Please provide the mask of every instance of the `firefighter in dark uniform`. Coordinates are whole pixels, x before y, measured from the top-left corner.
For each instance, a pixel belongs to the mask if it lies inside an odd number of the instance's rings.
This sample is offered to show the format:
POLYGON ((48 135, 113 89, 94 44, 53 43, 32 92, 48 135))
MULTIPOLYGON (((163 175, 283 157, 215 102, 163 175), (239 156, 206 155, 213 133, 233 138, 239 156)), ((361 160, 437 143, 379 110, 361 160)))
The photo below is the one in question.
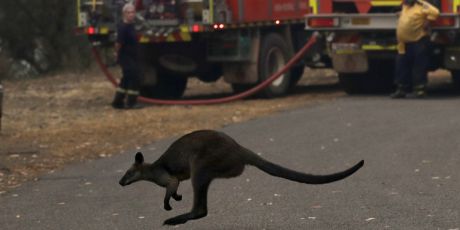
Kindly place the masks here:
POLYGON ((137 97, 139 96, 140 80, 140 74, 138 60, 138 42, 134 25, 136 11, 134 5, 129 3, 124 5, 122 10, 123 20, 118 27, 118 32, 115 46, 115 50, 118 62, 121 66, 122 72, 122 78, 118 87, 117 86, 115 97, 112 103, 112 106, 117 109, 130 108, 138 108, 137 101, 137 97), (125 102, 125 96, 126 100, 126 105, 125 102))
POLYGON ((418 98, 426 97, 427 71, 428 73, 430 40, 428 27, 430 21, 436 20, 439 15, 439 10, 435 7, 427 2, 422 0, 403 0, 402 9, 397 28, 398 54, 396 59, 395 82, 398 88, 391 96, 393 98, 405 98, 412 89, 413 95, 418 98))

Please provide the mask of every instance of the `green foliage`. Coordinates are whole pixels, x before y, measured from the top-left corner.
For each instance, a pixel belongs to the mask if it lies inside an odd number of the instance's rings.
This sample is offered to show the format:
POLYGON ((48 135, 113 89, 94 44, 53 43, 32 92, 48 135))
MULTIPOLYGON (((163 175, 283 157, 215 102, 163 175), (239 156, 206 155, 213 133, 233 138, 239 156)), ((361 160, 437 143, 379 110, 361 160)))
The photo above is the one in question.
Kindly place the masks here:
POLYGON ((9 63, 8 59, 4 53, 2 52, 0 52, 0 82, 1 84, 2 80, 6 78, 8 73, 9 67, 9 63))
POLYGON ((38 69, 43 72, 64 68, 78 69, 84 67, 89 64, 90 55, 86 39, 75 35, 73 31, 76 24, 76 4, 75 0, 0 0, 0 37, 7 45, 9 53, 13 59, 23 59, 28 61, 38 69), (35 51, 37 47, 42 47, 44 51, 42 55, 46 58, 48 65, 45 69, 34 59, 35 51))

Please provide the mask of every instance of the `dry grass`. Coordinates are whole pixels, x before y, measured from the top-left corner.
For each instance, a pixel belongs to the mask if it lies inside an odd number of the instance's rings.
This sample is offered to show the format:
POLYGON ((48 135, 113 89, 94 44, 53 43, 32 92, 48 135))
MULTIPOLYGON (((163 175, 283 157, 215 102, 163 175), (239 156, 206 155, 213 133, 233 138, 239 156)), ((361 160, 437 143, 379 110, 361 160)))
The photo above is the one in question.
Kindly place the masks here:
MULTIPOLYGON (((105 157, 145 145, 166 137, 183 134, 198 129, 216 129, 232 123, 241 122, 275 112, 335 98, 343 93, 334 88, 308 93, 304 92, 279 99, 265 100, 244 100, 226 104, 207 106, 151 106, 138 110, 114 110, 109 106, 113 93, 113 87, 96 71, 91 73, 57 75, 45 78, 20 81, 5 81, 3 128, 0 135, 0 194, 7 190, 50 170, 54 170, 72 162, 105 157)), ((229 86, 221 82, 206 84, 196 81, 191 81, 187 90, 188 95, 229 92, 229 86)), ((311 84, 312 78, 304 77, 303 84, 311 84)), ((334 78, 325 81, 334 82, 334 78)))

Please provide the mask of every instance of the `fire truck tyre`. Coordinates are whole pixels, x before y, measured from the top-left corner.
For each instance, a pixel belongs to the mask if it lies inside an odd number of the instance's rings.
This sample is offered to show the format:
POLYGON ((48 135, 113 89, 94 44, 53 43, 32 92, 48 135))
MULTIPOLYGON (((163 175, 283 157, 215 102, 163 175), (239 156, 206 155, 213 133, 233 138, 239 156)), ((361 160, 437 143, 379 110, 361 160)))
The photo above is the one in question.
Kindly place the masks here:
POLYGON ((142 87, 141 91, 141 95, 146 97, 162 99, 176 99, 181 98, 186 88, 188 78, 184 76, 179 76, 166 73, 161 73, 158 78, 157 84, 142 87))
POLYGON ((392 76, 388 76, 388 80, 379 75, 374 75, 370 72, 365 74, 339 74, 339 82, 341 86, 347 94, 370 94, 387 93, 391 92, 394 88, 392 76))
POLYGON ((180 73, 185 74, 193 72, 197 69, 197 63, 192 59, 188 57, 182 55, 170 54, 169 54, 161 56, 158 60, 162 67, 170 71, 176 72, 180 73))
POLYGON ((392 59, 385 59, 381 60, 377 59, 375 60, 371 60, 370 69, 367 75, 365 84, 371 92, 368 93, 389 93, 395 89, 394 79, 395 65, 395 61, 392 59))
POLYGON ((451 72, 452 78, 452 82, 455 88, 455 89, 460 90, 460 70, 452 70, 451 72))
POLYGON ((203 70, 198 73, 198 78, 202 81, 208 83, 215 82, 222 77, 222 67, 219 65, 215 64, 215 65, 206 66, 203 70))
POLYGON ((347 74, 339 73, 339 80, 340 84, 347 94, 356 94, 365 93, 369 94, 382 93, 388 93, 395 89, 393 82, 394 76, 394 60, 372 60, 370 62, 369 71, 366 73, 359 73, 347 74))
MULTIPOLYGON (((259 56, 258 72, 259 74, 258 81, 262 82, 267 79, 272 75, 282 69, 287 62, 293 55, 283 37, 276 33, 272 33, 265 36, 262 41, 259 56)), ((260 92, 260 96, 267 98, 271 98, 280 96, 286 94, 289 89, 291 85, 291 73, 287 72, 274 81, 273 83, 260 92)))
POLYGON ((236 94, 238 94, 246 91, 256 86, 257 85, 251 84, 238 84, 236 83, 231 85, 232 87, 233 92, 236 94))
POLYGON ((290 88, 291 88, 295 87, 298 82, 302 77, 304 72, 304 67, 303 65, 301 66, 294 66, 290 72, 291 77, 290 88))
POLYGON ((365 85, 363 79, 364 78, 363 74, 344 74, 340 73, 338 76, 339 78, 339 82, 344 91, 348 94, 354 94, 363 93, 365 88, 365 85))

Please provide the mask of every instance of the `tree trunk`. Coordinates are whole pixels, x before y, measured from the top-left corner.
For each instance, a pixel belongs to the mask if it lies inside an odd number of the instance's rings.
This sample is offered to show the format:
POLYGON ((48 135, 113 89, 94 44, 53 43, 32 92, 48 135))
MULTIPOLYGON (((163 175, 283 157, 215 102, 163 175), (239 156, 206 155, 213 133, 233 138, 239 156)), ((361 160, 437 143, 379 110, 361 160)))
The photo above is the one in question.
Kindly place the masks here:
POLYGON ((2 128, 2 118, 3 110, 2 112, 3 104, 3 87, 0 83, 0 132, 2 128))

